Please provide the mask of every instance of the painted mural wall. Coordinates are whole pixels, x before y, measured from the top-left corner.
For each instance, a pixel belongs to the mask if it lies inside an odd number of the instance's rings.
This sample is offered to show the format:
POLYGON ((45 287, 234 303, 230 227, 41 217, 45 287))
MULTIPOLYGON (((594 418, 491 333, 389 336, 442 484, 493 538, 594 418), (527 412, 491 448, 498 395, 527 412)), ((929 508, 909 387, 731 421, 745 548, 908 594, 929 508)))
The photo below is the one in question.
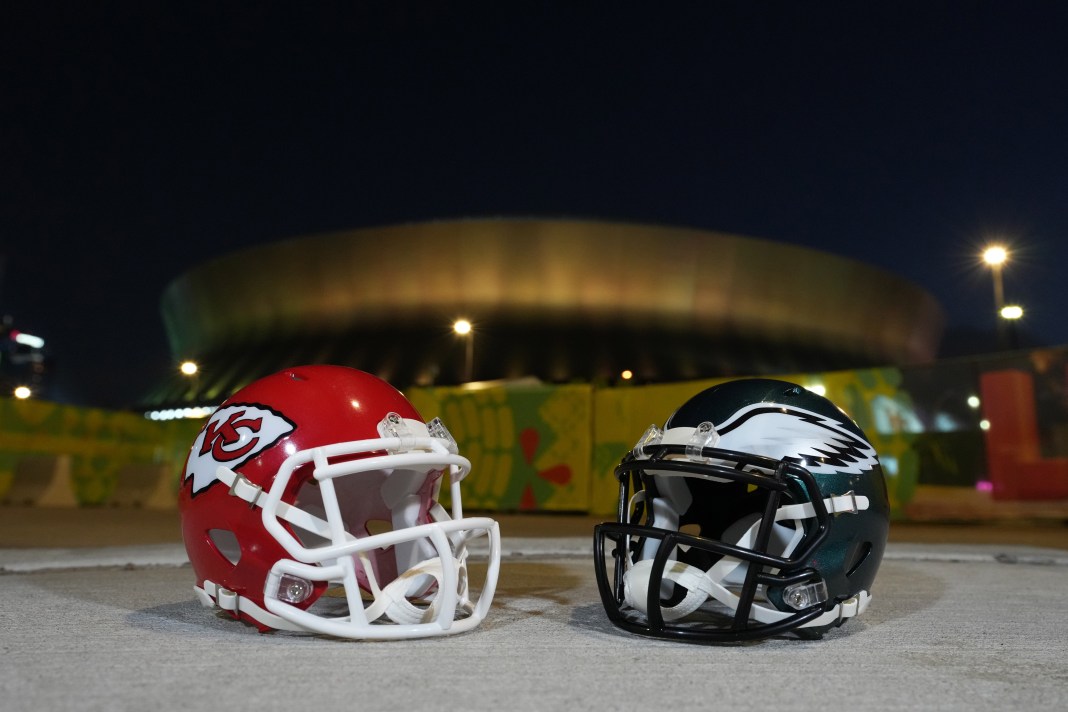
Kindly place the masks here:
POLYGON ((416 389, 406 394, 425 418, 440 417, 456 439, 461 453, 472 461, 472 471, 463 484, 464 508, 504 511, 585 511, 589 509, 592 402, 592 388, 586 385, 540 386, 477 388, 416 389))
POLYGON ((34 504, 42 506, 87 506, 127 503, 160 507, 173 506, 179 471, 200 423, 186 420, 160 422, 148 420, 139 414, 60 405, 44 401, 0 398, 0 503, 19 505, 34 504))
MULTIPOLYGON (((890 368, 778 376, 823 393, 857 421, 873 443, 885 468, 894 516, 904 519, 918 516, 931 493, 973 506, 981 500, 1068 500, 1068 348, 1039 350, 904 369, 890 368)), ((406 394, 424 417, 440 416, 474 466, 463 488, 466 510, 580 512, 612 516, 618 490, 612 469, 651 423, 662 425, 675 408, 693 395, 726 378, 671 384, 614 387, 529 385, 413 389, 406 394)), ((0 503, 9 505, 70 506, 123 505, 171 508, 185 456, 201 421, 149 421, 140 415, 0 398, 0 503)))

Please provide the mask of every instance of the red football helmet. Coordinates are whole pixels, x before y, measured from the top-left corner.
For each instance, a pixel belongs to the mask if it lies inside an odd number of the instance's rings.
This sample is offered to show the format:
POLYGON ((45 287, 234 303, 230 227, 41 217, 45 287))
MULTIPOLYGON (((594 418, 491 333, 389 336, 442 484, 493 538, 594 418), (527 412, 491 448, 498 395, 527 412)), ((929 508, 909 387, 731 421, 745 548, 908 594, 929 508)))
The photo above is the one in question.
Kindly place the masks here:
POLYGON ((426 424, 405 396, 375 376, 350 368, 320 365, 291 368, 259 380, 235 393, 213 413, 196 438, 186 462, 179 499, 183 536, 196 578, 195 592, 205 606, 220 608, 262 630, 283 629, 365 639, 422 637, 469 631, 485 617, 495 591, 500 557, 499 528, 490 517, 463 518, 459 485, 471 463, 457 453, 456 442, 437 418, 426 424), (486 578, 475 600, 471 599, 467 563, 470 540, 483 537, 477 550, 486 557, 486 578), (436 500, 444 472, 449 471, 452 517, 436 500))

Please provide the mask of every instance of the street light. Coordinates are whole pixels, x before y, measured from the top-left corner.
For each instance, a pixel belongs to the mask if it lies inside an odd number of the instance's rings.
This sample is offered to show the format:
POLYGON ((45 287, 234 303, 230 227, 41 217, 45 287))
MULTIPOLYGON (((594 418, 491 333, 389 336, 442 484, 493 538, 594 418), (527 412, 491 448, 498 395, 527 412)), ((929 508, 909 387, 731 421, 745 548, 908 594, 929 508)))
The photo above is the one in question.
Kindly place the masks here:
POLYGON ((453 329, 456 334, 466 340, 465 359, 464 382, 471 382, 473 378, 473 342, 474 336, 472 323, 466 319, 458 319, 453 325, 453 329))
POLYGON ((1000 315, 1003 319, 1010 320, 1016 320, 1022 318, 1024 312, 1022 307, 1018 305, 1005 305, 1000 311, 1000 315))
MULTIPOLYGON (((990 266, 992 272, 994 291, 995 313, 1001 315, 1005 307, 1002 269, 1008 258, 1008 251, 1004 246, 995 244, 987 247, 983 252, 982 257, 985 263, 990 266)), ((1005 331, 1003 319, 997 319, 998 344, 1000 348, 1005 348, 1005 331)))

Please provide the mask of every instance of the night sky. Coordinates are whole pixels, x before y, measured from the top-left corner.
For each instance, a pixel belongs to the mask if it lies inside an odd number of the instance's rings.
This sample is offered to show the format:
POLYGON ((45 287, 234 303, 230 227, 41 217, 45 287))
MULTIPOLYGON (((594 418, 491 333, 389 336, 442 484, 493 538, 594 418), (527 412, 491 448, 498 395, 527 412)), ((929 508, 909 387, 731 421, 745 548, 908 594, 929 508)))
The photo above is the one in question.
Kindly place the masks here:
POLYGON ((1068 344, 1068 287, 1062 276, 1068 244, 1068 2, 718 3, 458 3, 390 2, 242 4, 222 3, 3 3, 0 18, 0 314, 12 315, 16 327, 45 338, 55 363, 55 400, 102 406, 129 406, 174 368, 159 313, 159 299, 168 282, 197 264, 233 250, 300 235, 426 219, 493 216, 598 219, 693 227, 762 237, 826 250, 893 270, 929 290, 947 309, 950 348, 961 332, 994 329, 991 277, 976 259, 985 241, 1004 240, 1014 256, 1005 273, 1007 298, 1024 306, 1026 344, 1068 344))

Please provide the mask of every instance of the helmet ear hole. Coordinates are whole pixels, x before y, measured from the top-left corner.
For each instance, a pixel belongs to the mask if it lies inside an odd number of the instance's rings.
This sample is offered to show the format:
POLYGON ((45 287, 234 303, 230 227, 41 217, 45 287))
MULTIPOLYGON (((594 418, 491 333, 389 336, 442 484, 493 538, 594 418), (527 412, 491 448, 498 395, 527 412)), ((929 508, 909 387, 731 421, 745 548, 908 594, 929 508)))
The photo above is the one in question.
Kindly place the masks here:
POLYGON ((367 534, 373 536, 393 531, 392 523, 383 519, 368 519, 365 526, 367 534))
POLYGON ((210 529, 208 533, 209 540, 217 552, 232 564, 236 565, 240 561, 241 555, 241 551, 240 544, 234 532, 223 529, 210 529))
MULTIPOLYGON (((684 524, 679 527, 679 532, 685 534, 696 537, 701 537, 701 528, 700 523, 692 522, 690 523, 684 524)), ((681 551, 688 551, 690 547, 684 544, 680 544, 679 547, 681 551)))
POLYGON ((852 553, 852 556, 846 560, 852 562, 847 566, 846 576, 850 578, 864 562, 872 551, 873 547, 871 542, 863 542, 857 544, 852 553))
POLYGON ((700 524, 696 522, 692 522, 681 525, 678 530, 682 533, 693 536, 700 536, 702 530, 700 524))

